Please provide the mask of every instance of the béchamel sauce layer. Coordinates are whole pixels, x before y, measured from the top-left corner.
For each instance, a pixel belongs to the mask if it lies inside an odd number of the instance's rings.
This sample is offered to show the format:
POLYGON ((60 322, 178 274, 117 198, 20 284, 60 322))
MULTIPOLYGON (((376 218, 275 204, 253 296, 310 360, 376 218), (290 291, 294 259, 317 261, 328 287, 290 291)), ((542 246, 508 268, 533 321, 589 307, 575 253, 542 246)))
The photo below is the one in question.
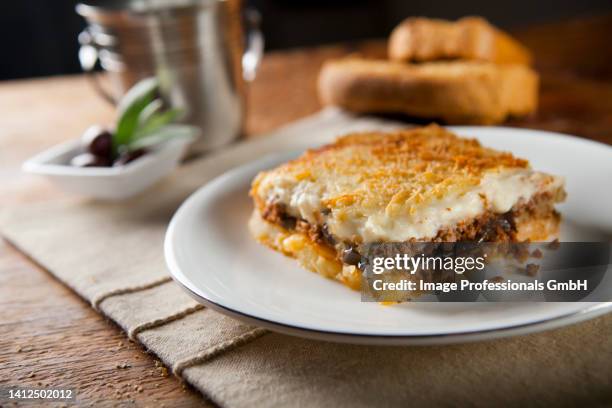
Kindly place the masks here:
POLYGON ((512 154, 483 147, 477 140, 460 138, 435 124, 426 127, 389 133, 362 133, 341 137, 335 143, 309 151, 297 159, 260 174, 254 180, 251 193, 259 210, 271 203, 283 203, 289 215, 301 218, 314 225, 326 223, 328 231, 337 238, 354 242, 425 240, 435 237, 438 231, 453 227, 460 222, 474 218, 486 211, 505 213, 518 204, 528 201, 536 193, 555 192, 563 188, 564 179, 532 170, 526 160, 515 158, 512 154))

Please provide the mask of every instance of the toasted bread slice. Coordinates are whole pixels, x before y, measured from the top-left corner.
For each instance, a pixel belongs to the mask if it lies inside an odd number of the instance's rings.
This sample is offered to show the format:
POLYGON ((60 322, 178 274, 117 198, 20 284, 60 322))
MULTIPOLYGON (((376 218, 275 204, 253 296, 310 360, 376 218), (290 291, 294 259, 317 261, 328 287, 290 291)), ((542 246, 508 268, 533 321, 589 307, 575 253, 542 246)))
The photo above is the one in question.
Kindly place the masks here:
POLYGON ((523 65, 500 65, 470 61, 439 62, 419 64, 408 64, 377 60, 351 58, 328 61, 322 68, 318 83, 320 101, 326 105, 335 105, 357 113, 401 113, 416 117, 441 120, 450 124, 490 124, 499 123, 509 116, 522 116, 532 112, 537 108, 538 76, 534 71, 523 65))
POLYGON ((388 51, 390 59, 397 61, 428 61, 452 59, 462 59, 486 61, 496 63, 513 63, 529 65, 532 60, 530 52, 516 40, 507 34, 495 28, 482 18, 476 17, 467 17, 454 22, 434 19, 420 18, 408 18, 395 28, 390 37, 388 51))

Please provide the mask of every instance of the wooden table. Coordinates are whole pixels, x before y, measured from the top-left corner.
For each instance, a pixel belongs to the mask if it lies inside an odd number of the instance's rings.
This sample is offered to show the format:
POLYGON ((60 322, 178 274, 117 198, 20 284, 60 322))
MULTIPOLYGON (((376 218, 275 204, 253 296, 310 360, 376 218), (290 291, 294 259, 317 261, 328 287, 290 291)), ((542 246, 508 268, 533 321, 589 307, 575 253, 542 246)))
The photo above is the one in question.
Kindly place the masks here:
MULTIPOLYGON (((81 400, 92 402, 132 398, 138 406, 193 406, 205 404, 200 395, 167 375, 166 370, 140 346, 129 342, 119 328, 96 313, 83 301, 5 241, 0 242, 0 385, 76 387, 81 400), (117 368, 122 363, 130 363, 130 368, 117 368)), ((514 33, 536 53, 538 69, 542 75, 540 112, 529 119, 510 122, 511 126, 521 126, 564 132, 612 144, 612 54, 609 43, 612 36, 612 16, 603 16, 523 29, 514 33)), ((34 153, 61 141, 76 137, 91 123, 109 123, 114 118, 112 109, 96 97, 82 76, 73 76, 0 83, 0 211, 6 205, 55 199, 63 194, 43 180, 21 174, 18 168, 21 162, 34 153)), ((247 133, 252 136, 315 112, 320 108, 316 98, 315 81, 319 67, 325 59, 355 52, 384 57, 384 43, 379 40, 365 43, 272 53, 266 56, 257 79, 250 88, 247 133)))

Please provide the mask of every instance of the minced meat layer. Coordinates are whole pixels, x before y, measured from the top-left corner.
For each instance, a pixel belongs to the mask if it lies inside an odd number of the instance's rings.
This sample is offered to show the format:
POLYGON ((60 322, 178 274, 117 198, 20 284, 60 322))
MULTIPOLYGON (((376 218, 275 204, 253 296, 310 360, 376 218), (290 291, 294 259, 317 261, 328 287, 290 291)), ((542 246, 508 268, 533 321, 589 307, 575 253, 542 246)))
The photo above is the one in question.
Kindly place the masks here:
MULTIPOLYGON (((477 217, 467 222, 461 222, 452 228, 440 230, 431 242, 517 242, 517 225, 526 220, 552 216, 556 218, 561 217, 554 209, 553 193, 546 192, 536 195, 528 202, 520 205, 505 213, 501 214, 488 211, 477 217)), ((337 240, 329 231, 326 224, 312 225, 305 220, 289 215, 285 205, 281 203, 272 203, 266 206, 261 215, 264 220, 288 230, 305 234, 313 241, 336 252, 340 261, 350 265, 358 265, 361 258, 358 243, 337 240)), ((407 242, 416 242, 416 239, 412 239, 407 242)))

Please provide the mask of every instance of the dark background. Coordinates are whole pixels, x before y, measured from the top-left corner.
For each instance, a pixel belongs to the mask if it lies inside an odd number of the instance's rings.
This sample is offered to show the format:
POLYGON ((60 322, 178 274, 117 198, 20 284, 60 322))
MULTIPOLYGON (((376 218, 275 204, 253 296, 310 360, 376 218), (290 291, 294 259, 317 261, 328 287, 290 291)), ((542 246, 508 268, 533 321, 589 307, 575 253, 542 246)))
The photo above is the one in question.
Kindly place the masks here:
MULTIPOLYGON (((516 0, 502 1, 480 0, 378 0, 250 0, 246 3, 258 9, 263 16, 262 27, 266 40, 266 49, 270 50, 387 36, 394 26, 406 16, 419 15, 452 19, 467 15, 481 15, 500 27, 507 29, 537 23, 561 20, 570 17, 596 15, 612 11, 612 0, 516 0)), ((77 57, 78 44, 76 38, 85 23, 74 11, 76 0, 19 0, 0 2, 0 36, 2 44, 2 56, 0 60, 0 80, 81 72, 77 57)))

